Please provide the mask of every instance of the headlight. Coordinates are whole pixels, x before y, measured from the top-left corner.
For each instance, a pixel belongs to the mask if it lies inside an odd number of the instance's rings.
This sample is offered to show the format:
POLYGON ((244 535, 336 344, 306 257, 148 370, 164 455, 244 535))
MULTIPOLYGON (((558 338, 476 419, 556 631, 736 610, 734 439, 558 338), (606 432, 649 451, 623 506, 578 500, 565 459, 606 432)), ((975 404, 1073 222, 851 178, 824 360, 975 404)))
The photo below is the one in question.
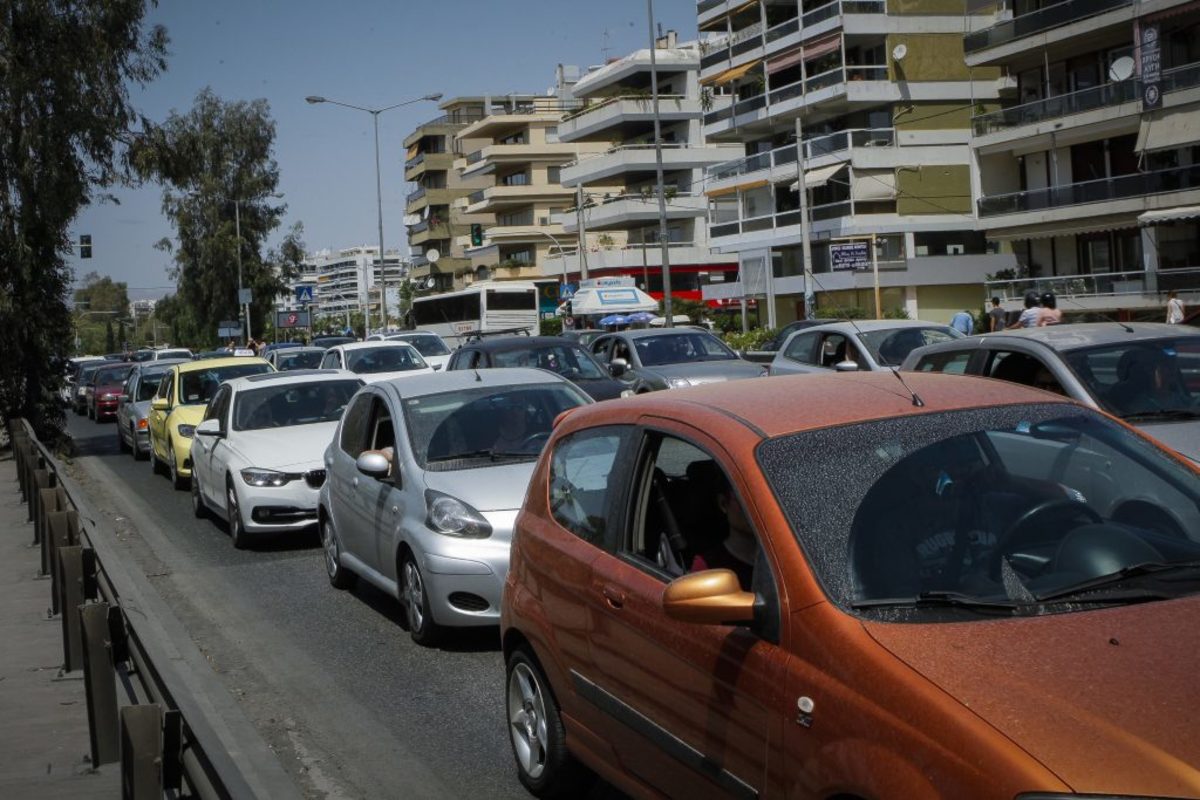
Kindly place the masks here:
POLYGON ((425 493, 427 508, 426 526, 438 533, 466 538, 485 538, 491 535, 492 531, 490 524, 478 511, 454 497, 427 489, 425 493))
POLYGON ((111 393, 105 393, 101 395, 101 400, 113 400, 117 399, 118 395, 111 393))
POLYGON ((621 391, 620 396, 622 398, 630 397, 635 395, 635 392, 631 389, 625 389, 621 391))
POLYGON ((181 424, 177 426, 177 431, 179 435, 189 439, 193 437, 195 428, 194 425, 181 424))
POLYGON ((671 388, 685 388, 691 386, 691 384, 689 380, 685 378, 672 378, 667 382, 671 388))
POLYGON ((240 471, 242 479, 249 485, 257 487, 281 487, 288 483, 293 478, 289 474, 273 470, 265 469, 247 468, 240 471))

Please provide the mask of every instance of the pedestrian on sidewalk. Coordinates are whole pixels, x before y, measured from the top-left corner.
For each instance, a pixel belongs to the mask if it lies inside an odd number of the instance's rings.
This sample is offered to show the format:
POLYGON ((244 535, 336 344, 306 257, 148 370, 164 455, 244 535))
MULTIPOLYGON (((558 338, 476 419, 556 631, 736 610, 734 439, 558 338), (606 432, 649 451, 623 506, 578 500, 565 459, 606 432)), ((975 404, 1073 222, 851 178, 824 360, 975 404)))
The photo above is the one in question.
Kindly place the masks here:
POLYGON ((1040 299, 1041 307, 1037 322, 1037 327, 1060 324, 1062 319, 1062 311, 1057 308, 1055 294, 1048 292, 1042 295, 1040 299))
POLYGON ((1039 296, 1034 292, 1030 291, 1025 294, 1024 301, 1024 309, 1016 322, 1008 326, 1008 329, 1027 328, 1036 327, 1040 314, 1039 296))
POLYGON ((992 307, 987 313, 989 324, 989 332, 995 332, 1003 331, 1006 326, 1006 312, 1001 306, 1001 300, 997 295, 991 298, 992 307))
POLYGON ((974 321, 973 315, 966 309, 955 314, 949 323, 951 327, 968 336, 973 333, 974 321))
POLYGON ((1179 299, 1176 290, 1171 290, 1168 294, 1167 312, 1166 321, 1167 324, 1179 324, 1183 322, 1185 314, 1184 303, 1179 299))

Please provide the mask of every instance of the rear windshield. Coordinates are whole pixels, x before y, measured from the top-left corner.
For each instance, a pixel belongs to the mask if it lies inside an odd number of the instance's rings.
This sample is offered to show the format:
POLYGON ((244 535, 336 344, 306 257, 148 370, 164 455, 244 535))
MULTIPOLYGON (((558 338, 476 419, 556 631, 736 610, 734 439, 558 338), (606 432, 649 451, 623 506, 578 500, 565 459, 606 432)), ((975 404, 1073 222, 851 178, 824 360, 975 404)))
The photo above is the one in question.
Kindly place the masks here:
POLYGON ((339 379, 327 381, 287 385, 276 385, 239 391, 236 396, 233 418, 234 430, 256 430, 337 421, 349 400, 363 385, 362 381, 354 379, 339 379))
POLYGON ((216 392, 221 382, 235 378, 265 373, 272 371, 270 365, 263 363, 249 363, 223 366, 200 370, 190 371, 182 374, 179 395, 181 404, 206 404, 216 392))
POLYGON ((929 327, 909 327, 869 331, 858 334, 859 339, 868 350, 875 362, 881 366, 899 366, 912 350, 922 346, 946 341, 963 336, 960 332, 945 326, 929 327))
POLYGON ((427 369, 428 365, 412 347, 393 345, 350 350, 344 352, 348 369, 357 374, 372 374, 427 369))
POLYGON ((530 367, 546 369, 561 375, 570 380, 584 379, 589 381, 608 377, 582 348, 565 343, 561 345, 553 345, 527 349, 496 352, 492 355, 496 367, 530 367))
POLYGON ((441 338, 435 335, 414 335, 410 336, 399 336, 389 337, 389 341, 399 341, 412 346, 423 356, 442 356, 450 354, 450 350, 441 338))
POLYGON ((109 385, 123 383, 127 378, 132 368, 130 365, 118 368, 113 368, 98 370, 95 375, 94 382, 98 385, 109 385))
POLYGON ((641 363, 645 366, 652 366, 690 362, 737 359, 737 357, 729 348, 713 335, 699 331, 695 333, 681 334, 667 334, 658 336, 640 337, 634 340, 641 363))
POLYGON ((285 371, 303 369, 317 368, 322 360, 324 353, 317 351, 308 351, 308 352, 281 354, 276 357, 276 361, 279 371, 285 371))

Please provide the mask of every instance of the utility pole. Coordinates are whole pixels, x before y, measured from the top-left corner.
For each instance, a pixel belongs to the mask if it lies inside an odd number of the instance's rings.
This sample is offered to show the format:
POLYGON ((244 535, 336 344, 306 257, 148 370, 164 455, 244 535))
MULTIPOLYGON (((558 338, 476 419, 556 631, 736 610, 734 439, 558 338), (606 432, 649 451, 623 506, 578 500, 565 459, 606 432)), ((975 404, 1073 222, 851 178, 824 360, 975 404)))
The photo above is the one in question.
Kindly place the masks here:
POLYGON ((656 57, 657 42, 655 35, 653 0, 647 0, 650 48, 651 81, 656 179, 659 213, 659 234, 661 249, 664 317, 664 327, 673 327, 672 293, 670 276, 669 249, 664 178, 656 57))
POLYGON ((242 243, 240 232, 240 202, 235 199, 235 231, 237 242, 237 255, 239 305, 242 311, 244 322, 244 330, 245 344, 249 345, 251 337, 250 310, 249 302, 241 306, 240 302, 243 286, 242 255, 241 257, 242 243))
POLYGON ((577 246, 579 255, 580 271, 580 275, 581 281, 588 278, 586 247, 586 234, 584 214, 584 196, 582 182, 577 188, 576 204, 577 218, 577 246))
MULTIPOLYGON (((380 111, 374 110, 372 114, 374 125, 375 161, 376 171, 377 195, 377 211, 379 251, 381 301, 381 331, 386 332, 388 326, 386 266, 384 252, 384 240, 379 146, 379 129, 378 124, 380 111)), ((364 340, 370 332, 364 331, 364 340)))
MULTIPOLYGON (((797 173, 797 184, 801 217, 802 257, 803 261, 805 318, 811 317, 815 303, 815 298, 813 290, 811 236, 809 219, 808 198, 805 172, 801 117, 798 113, 795 122, 795 136, 797 151, 796 157, 797 173)), ((773 280, 773 270, 768 263, 768 280, 773 280)))

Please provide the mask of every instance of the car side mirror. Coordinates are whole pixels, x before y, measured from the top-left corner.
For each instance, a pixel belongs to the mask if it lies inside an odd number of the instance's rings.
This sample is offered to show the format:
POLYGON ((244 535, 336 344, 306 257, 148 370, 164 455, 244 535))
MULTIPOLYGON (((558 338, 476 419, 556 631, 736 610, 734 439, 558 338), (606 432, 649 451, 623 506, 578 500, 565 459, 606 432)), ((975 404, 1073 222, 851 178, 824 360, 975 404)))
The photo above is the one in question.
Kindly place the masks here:
POLYGON ((838 363, 833 368, 838 372, 854 372, 859 371, 859 365, 854 361, 849 359, 838 363))
POLYGON ((129 395, 125 394, 121 394, 118 398, 119 402, 123 404, 128 403, 130 399, 129 395))
POLYGON ((619 377, 623 375, 628 371, 629 367, 628 361, 622 358, 614 358, 609 362, 608 367, 610 374, 614 377, 619 377))
POLYGON ((220 438, 224 435, 220 427, 220 421, 216 418, 212 418, 204 420, 195 428, 194 433, 197 436, 202 436, 220 438))
POLYGON ((384 453, 377 451, 367 451, 360 454, 356 460, 356 467, 360 473, 378 480, 386 479, 391 469, 391 461, 384 453))
POLYGON ((750 592, 743 591, 735 573, 727 569, 711 569, 682 576, 669 583, 663 591, 662 604, 665 614, 671 619, 705 625, 733 625, 754 622, 756 615, 756 595, 750 592))
POLYGON ((170 411, 170 402, 165 398, 159 398, 157 397, 152 400, 151 406, 152 410, 159 411, 170 411))

